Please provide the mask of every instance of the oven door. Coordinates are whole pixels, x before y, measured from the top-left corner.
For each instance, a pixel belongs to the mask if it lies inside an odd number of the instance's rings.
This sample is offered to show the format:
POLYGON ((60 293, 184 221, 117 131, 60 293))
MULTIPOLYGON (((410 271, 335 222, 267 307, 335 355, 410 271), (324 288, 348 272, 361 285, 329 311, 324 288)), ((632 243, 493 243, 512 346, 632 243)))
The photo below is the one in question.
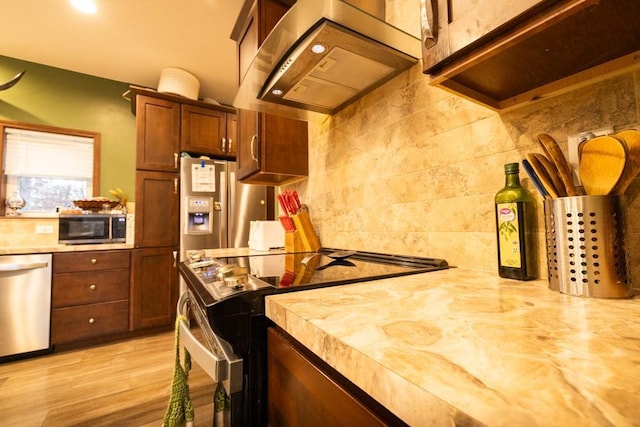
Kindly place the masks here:
POLYGON ((230 345, 213 332, 204 313, 197 304, 191 292, 187 289, 179 298, 177 309, 177 314, 191 320, 190 324, 184 321, 180 321, 180 344, 187 349, 191 357, 192 363, 197 363, 214 382, 222 384, 226 393, 229 397, 230 408, 220 407, 220 399, 214 399, 214 425, 242 425, 243 360, 233 353, 230 345), (192 328, 198 328, 199 340, 194 334, 192 328))

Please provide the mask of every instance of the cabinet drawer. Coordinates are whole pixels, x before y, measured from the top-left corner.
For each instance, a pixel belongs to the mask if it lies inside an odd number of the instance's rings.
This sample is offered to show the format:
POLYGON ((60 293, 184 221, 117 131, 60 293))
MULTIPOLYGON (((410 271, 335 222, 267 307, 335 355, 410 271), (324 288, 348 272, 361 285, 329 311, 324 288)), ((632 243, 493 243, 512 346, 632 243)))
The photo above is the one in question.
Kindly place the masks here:
POLYGON ((129 299, 129 269, 119 269, 94 272, 66 273, 53 274, 53 307, 56 308, 75 305, 88 304, 118 300, 129 299))
POLYGON ((108 269, 129 268, 130 262, 130 251, 126 250, 116 250, 114 251, 98 251, 84 252, 62 253, 54 253, 53 260, 53 273, 65 273, 81 271, 91 271, 108 269))
POLYGON ((126 331, 128 330, 129 306, 129 300, 118 301, 74 307, 54 309, 52 315, 52 344, 66 343, 78 340, 126 331))

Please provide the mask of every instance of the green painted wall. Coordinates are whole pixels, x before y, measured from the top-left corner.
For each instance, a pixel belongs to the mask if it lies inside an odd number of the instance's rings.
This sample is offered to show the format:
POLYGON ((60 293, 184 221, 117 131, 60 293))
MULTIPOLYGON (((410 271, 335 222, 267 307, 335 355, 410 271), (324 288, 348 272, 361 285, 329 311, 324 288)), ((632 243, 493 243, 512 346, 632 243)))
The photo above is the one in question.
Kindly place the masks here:
POLYGON ((0 55, 0 83, 4 83, 23 70, 28 70, 18 84, 8 90, 0 91, 0 119, 92 131, 101 133, 101 162, 100 195, 109 197, 108 189, 119 187, 129 194, 130 201, 134 201, 135 189, 135 146, 136 140, 135 117, 131 112, 130 103, 122 96, 128 89, 128 84, 82 74, 7 57, 0 55))

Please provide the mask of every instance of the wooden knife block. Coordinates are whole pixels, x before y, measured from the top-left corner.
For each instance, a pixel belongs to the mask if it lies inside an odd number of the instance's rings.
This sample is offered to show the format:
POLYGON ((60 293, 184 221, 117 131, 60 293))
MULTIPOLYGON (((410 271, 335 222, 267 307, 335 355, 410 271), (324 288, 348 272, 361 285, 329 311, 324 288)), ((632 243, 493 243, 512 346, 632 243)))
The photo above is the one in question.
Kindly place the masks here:
POLYGON ((285 233, 285 252, 317 252, 321 247, 319 239, 313 228, 307 212, 301 212, 291 216, 297 230, 285 233))
POLYGON ((301 252, 305 251, 299 231, 296 230, 294 231, 285 232, 285 251, 288 253, 301 252))

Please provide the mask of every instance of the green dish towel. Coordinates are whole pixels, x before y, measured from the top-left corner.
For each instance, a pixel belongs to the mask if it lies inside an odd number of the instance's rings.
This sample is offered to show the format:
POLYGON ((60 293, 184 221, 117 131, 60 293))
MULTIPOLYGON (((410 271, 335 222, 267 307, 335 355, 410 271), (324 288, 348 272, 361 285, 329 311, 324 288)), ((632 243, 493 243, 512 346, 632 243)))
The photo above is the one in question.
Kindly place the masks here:
POLYGON ((189 392, 188 379, 188 374, 191 368, 191 360, 189 352, 185 349, 184 364, 184 369, 180 362, 180 344, 179 333, 181 320, 188 323, 188 319, 185 316, 179 315, 176 320, 175 327, 175 363, 170 400, 164 416, 163 427, 182 427, 193 422, 194 418, 194 410, 189 392))

